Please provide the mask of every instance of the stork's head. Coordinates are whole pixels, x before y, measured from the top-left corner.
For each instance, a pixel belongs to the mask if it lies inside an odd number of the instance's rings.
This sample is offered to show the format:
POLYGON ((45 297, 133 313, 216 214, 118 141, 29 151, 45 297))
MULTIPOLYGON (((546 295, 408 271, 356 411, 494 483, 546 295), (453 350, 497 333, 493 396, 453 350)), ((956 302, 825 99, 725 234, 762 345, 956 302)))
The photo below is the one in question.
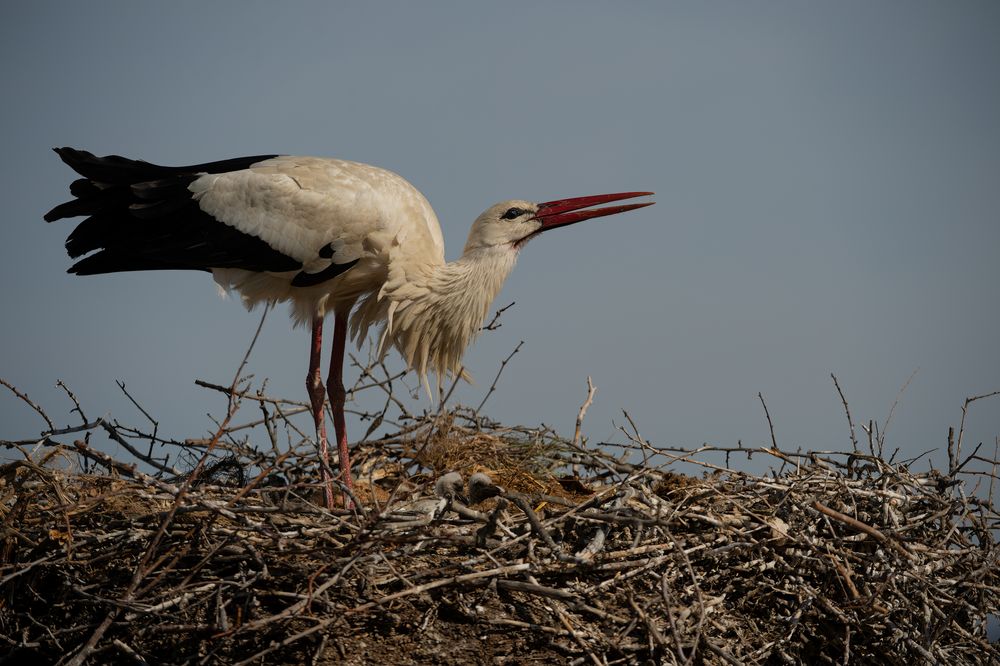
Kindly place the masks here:
POLYGON ((531 238, 547 230, 573 224, 591 218, 615 214, 651 205, 655 202, 638 203, 598 208, 591 208, 600 204, 654 194, 651 192, 629 192, 622 193, 588 196, 537 203, 520 200, 512 200, 499 203, 486 210, 474 222, 465 247, 466 252, 484 248, 506 246, 516 249, 531 238))

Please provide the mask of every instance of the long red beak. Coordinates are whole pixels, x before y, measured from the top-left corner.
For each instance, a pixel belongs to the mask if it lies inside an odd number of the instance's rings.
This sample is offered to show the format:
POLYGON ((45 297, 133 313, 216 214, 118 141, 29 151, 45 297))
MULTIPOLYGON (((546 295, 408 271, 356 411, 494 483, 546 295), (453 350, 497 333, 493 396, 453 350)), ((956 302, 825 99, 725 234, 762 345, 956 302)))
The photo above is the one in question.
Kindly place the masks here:
POLYGON ((654 192, 628 192, 620 193, 588 196, 558 200, 539 204, 537 212, 534 218, 542 222, 542 226, 536 233, 559 227, 570 225, 587 219, 616 214, 652 205, 654 202, 635 203, 601 208, 589 208, 600 204, 643 196, 652 196, 654 192))

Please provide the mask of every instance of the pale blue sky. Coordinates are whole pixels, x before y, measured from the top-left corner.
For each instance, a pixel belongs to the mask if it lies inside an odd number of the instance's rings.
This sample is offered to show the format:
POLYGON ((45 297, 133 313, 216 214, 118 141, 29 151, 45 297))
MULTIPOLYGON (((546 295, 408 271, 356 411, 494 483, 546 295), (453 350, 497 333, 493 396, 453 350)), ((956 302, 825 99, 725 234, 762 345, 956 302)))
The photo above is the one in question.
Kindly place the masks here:
MULTIPOLYGON (((764 392, 781 446, 825 449, 849 447, 846 422, 829 374, 838 374, 857 421, 883 420, 903 383, 918 370, 897 408, 887 442, 910 455, 942 446, 966 396, 1000 388, 1000 5, 988 2, 688 3, 496 3, 6 2, 0 10, 0 77, 4 147, 0 178, 5 209, 0 232, 0 306, 4 314, 0 374, 46 406, 61 425, 69 422, 68 401, 53 386, 61 378, 80 396, 88 413, 140 424, 142 418, 114 386, 117 378, 161 420, 161 431, 176 437, 200 436, 223 407, 218 397, 192 385, 195 378, 228 382, 258 319, 233 301, 220 300, 207 274, 151 273, 80 278, 68 275, 63 243, 73 222, 43 223, 41 214, 65 198, 72 175, 48 149, 61 144, 175 165, 266 152, 338 156, 397 170, 427 195, 442 222, 450 259, 459 254, 471 220, 490 204, 506 198, 546 199, 624 190, 656 190, 656 207, 547 234, 529 245, 496 305, 518 303, 465 357, 478 385, 460 390, 458 400, 478 404, 502 359, 523 339, 486 411, 507 423, 547 423, 569 434, 590 374, 599 389, 585 429, 594 442, 613 438, 624 407, 652 442, 673 445, 764 443, 770 439, 756 393, 764 392)), ((308 334, 290 328, 283 309, 269 319, 250 368, 276 394, 303 400, 308 334)), ((14 397, 0 393, 2 438, 32 437, 44 424, 14 397)), ((1000 405, 995 400, 972 408, 966 442, 993 441, 1000 432, 1000 405)))

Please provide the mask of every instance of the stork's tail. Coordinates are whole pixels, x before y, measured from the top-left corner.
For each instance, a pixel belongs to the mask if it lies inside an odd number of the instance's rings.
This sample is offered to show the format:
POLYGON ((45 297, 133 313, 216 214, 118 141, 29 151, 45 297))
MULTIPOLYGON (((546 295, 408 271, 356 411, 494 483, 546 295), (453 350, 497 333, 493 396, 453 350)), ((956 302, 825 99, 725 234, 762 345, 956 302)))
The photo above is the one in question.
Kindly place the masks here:
POLYGON ((209 217, 200 210, 187 188, 192 181, 207 173, 221 173, 244 169, 275 155, 253 156, 180 167, 168 167, 114 155, 99 157, 85 151, 64 147, 54 149, 60 158, 82 177, 71 184, 70 191, 74 199, 59 205, 43 216, 49 222, 70 217, 87 216, 67 238, 66 247, 69 257, 76 258, 100 249, 74 264, 68 272, 84 275, 123 271, 161 269, 205 269, 264 265, 270 270, 291 270, 301 265, 272 249, 261 240, 242 233, 209 217))
POLYGON ((86 215, 93 215, 116 205, 128 205, 130 198, 129 186, 134 183, 159 178, 163 172, 163 167, 117 156, 98 157, 86 151, 64 147, 53 149, 66 164, 83 177, 73 182, 70 187, 70 192, 76 198, 57 206, 44 215, 44 219, 49 222, 60 219, 86 215))

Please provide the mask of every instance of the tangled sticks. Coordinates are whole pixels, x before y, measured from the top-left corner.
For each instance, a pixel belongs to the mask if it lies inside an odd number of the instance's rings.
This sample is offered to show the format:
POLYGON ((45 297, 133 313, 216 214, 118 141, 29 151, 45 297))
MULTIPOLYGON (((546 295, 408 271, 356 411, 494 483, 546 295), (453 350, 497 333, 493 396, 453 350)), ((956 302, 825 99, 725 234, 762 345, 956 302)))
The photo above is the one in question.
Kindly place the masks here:
MULTIPOLYGON (((1000 650, 987 640, 987 619, 1000 605, 1000 550, 994 540, 1000 517, 990 496, 966 480, 994 481, 994 466, 965 467, 966 482, 951 474, 914 471, 870 453, 798 453, 769 448, 667 452, 635 437, 636 456, 617 456, 541 428, 503 427, 467 408, 413 418, 391 435, 358 445, 357 511, 324 509, 308 444, 255 447, 229 424, 211 442, 155 442, 158 448, 174 447, 173 460, 122 460, 51 431, 33 451, 23 442, 5 442, 25 454, 0 468, 0 505, 4 530, 0 575, 2 656, 67 664, 114 662, 184 664, 427 662, 499 663, 521 659, 577 663, 925 663, 974 664, 1000 660, 1000 650), (705 462, 711 473, 699 477, 677 474, 668 463, 741 452, 775 457, 782 469, 761 477, 705 462), (212 445, 215 451, 200 467, 189 464, 212 445), (195 479, 175 466, 200 470, 195 479)), ((101 420, 78 431, 111 431, 142 456, 150 456, 139 431, 101 420)), ((265 423, 282 424, 289 404, 244 394, 262 406, 265 423)))

